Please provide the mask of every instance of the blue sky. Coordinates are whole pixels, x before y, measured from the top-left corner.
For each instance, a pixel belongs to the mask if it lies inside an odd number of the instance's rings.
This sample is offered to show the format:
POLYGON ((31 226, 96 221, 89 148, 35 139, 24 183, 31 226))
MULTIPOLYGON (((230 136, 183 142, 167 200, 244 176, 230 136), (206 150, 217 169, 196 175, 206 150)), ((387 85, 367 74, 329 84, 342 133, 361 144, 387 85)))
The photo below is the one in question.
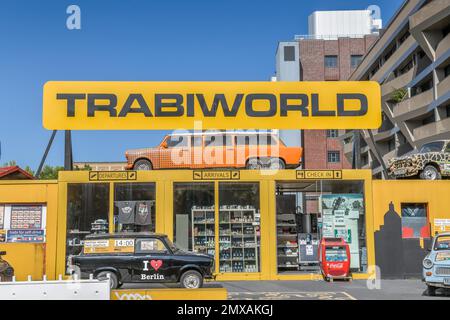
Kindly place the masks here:
MULTIPOLYGON (((157 1, 131 0, 127 1, 111 0, 36 1, 2 0, 0 6, 0 136, 2 151, 0 164, 14 159, 22 166, 30 165, 33 169, 37 167, 51 133, 42 127, 42 87, 47 80, 97 80, 152 81, 164 80, 195 81, 221 80, 260 81, 268 80, 275 72, 275 50, 278 41, 289 40, 296 34, 307 34, 307 16, 315 10, 365 9, 370 3, 380 6, 384 25, 401 4, 402 0, 319 0, 313 1, 295 0, 244 0, 173 0, 157 1), (66 26, 66 9, 71 3, 81 7, 82 30, 68 30, 66 26)), ((161 131, 75 131, 73 135, 74 161, 124 161, 124 151, 128 148, 152 146, 158 143, 165 133, 161 131)), ((52 165, 63 165, 63 133, 59 132, 46 163, 52 165)))

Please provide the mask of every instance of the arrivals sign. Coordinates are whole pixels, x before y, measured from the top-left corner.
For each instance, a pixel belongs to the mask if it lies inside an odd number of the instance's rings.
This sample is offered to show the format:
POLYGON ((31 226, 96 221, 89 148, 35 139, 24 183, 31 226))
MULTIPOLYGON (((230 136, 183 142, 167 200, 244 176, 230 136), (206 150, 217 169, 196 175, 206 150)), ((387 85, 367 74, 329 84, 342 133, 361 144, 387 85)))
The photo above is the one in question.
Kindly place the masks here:
POLYGON ((140 130, 183 129, 295 129, 373 129, 381 126, 381 100, 379 83, 370 81, 354 82, 347 81, 325 82, 79 82, 51 81, 44 84, 43 105, 43 124, 46 129, 71 130, 140 130))

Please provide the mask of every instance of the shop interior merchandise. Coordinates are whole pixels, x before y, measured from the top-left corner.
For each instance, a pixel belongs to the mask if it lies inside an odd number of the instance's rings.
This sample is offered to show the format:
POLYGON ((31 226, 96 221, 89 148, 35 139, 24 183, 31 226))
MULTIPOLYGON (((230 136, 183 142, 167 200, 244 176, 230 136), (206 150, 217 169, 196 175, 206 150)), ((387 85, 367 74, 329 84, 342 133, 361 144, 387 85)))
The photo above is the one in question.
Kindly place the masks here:
POLYGON ((367 259, 365 239, 365 229, 363 187, 363 183, 359 181, 303 181, 299 182, 278 182, 276 190, 277 256, 278 273, 315 272, 320 272, 318 251, 322 237, 341 237, 349 244, 351 253, 351 270, 356 271, 365 271, 367 266, 367 259))
POLYGON ((214 256, 218 255, 218 271, 222 273, 248 273, 259 272, 260 264, 260 221, 259 198, 259 185, 255 183, 219 183, 219 205, 217 211, 214 202, 214 185, 209 183, 175 183, 174 188, 174 209, 175 219, 174 237, 176 245, 182 248, 214 256))

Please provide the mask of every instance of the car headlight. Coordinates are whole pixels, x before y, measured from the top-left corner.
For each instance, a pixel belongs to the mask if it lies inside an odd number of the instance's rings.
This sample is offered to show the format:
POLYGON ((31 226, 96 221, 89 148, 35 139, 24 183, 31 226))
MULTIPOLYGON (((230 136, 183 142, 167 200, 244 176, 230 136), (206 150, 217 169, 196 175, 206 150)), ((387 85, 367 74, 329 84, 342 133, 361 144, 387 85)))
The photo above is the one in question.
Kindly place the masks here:
POLYGON ((427 258, 423 260, 423 267, 427 269, 429 269, 433 267, 433 263, 431 259, 427 258))

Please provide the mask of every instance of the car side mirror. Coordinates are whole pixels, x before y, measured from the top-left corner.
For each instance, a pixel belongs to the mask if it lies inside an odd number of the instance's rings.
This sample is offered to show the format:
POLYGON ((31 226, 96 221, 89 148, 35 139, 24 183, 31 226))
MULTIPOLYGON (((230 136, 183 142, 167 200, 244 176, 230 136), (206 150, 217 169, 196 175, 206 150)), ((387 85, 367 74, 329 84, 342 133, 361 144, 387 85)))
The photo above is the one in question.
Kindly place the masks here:
POLYGON ((6 255, 6 251, 0 251, 0 256, 6 255))
POLYGON ((168 146, 166 141, 165 141, 161 143, 161 147, 164 149, 167 149, 168 146))
POLYGON ((429 246, 425 249, 429 252, 433 251, 432 250, 432 247, 430 246, 429 246))

